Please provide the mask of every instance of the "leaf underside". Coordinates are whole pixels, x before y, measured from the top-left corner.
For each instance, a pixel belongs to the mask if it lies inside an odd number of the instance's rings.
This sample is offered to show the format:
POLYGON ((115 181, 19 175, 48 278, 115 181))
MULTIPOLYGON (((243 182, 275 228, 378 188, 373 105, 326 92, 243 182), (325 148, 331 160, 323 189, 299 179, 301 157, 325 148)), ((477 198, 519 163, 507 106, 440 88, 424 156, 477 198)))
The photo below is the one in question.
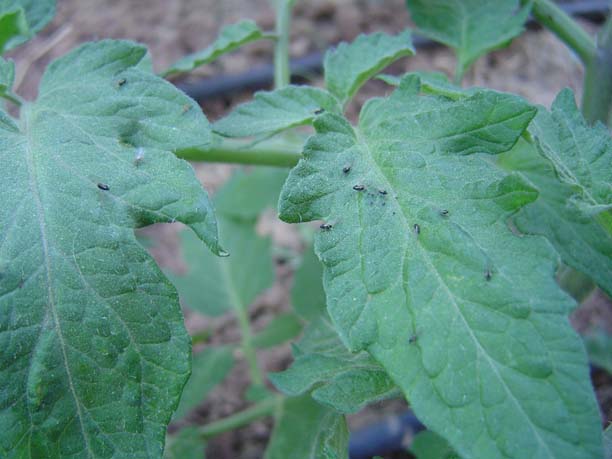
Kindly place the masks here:
POLYGON ((109 40, 83 45, 50 65, 42 80, 37 101, 26 105, 19 125, 9 122, 0 124, 0 181, 0 322, 0 456, 14 458, 161 458, 166 427, 190 370, 190 340, 185 330, 175 290, 135 239, 133 229, 158 222, 180 221, 186 224, 216 252, 220 252, 214 215, 207 197, 189 164, 172 155, 174 148, 209 145, 210 127, 197 105, 166 82, 152 74, 146 48, 130 42, 109 40))
POLYGON ((314 121, 317 134, 308 141, 300 164, 291 172, 280 199, 280 217, 289 223, 321 219, 331 226, 321 230, 316 239, 316 250, 323 264, 328 311, 345 344, 354 351, 366 348, 383 366, 410 401, 417 415, 429 428, 444 436, 464 458, 576 458, 597 458, 601 456, 601 436, 597 409, 590 385, 583 346, 566 319, 573 303, 554 283, 553 274, 558 260, 541 237, 516 237, 505 222, 517 210, 537 197, 536 191, 517 175, 504 173, 494 163, 491 155, 507 151, 514 145, 536 112, 518 97, 483 90, 461 100, 418 96, 418 80, 408 77, 390 98, 372 100, 363 107, 357 128, 339 116, 325 115, 314 121))

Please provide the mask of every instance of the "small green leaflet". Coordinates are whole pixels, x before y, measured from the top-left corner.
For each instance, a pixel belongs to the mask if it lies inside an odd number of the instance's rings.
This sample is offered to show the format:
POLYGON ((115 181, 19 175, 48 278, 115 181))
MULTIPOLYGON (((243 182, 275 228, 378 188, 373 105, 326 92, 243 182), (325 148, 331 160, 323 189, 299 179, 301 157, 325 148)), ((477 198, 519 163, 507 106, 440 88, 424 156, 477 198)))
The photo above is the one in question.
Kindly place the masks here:
POLYGON ((11 93, 15 74, 14 61, 6 60, 0 57, 0 96, 7 93, 11 93))
POLYGON ((612 336, 602 331, 592 332, 583 337, 591 362, 597 366, 605 370, 612 375, 612 336))
POLYGON ((179 419, 187 414, 205 400, 208 394, 213 388, 224 380, 234 365, 233 351, 231 347, 225 346, 208 347, 193 356, 192 367, 192 372, 187 383, 184 388, 179 405, 174 414, 174 420, 179 419))
POLYGON ((342 103, 346 103, 366 81, 393 62, 402 57, 415 54, 411 39, 410 31, 407 30, 397 36, 391 36, 380 32, 369 35, 360 35, 351 43, 342 43, 336 48, 327 52, 324 59, 325 83, 327 89, 339 99, 342 103))
POLYGON ((538 199, 521 209, 513 219, 515 225, 519 231, 529 234, 543 235, 551 242, 565 263, 588 276, 610 295, 612 295, 612 234, 606 231, 599 222, 591 216, 586 215, 576 206, 575 191, 570 185, 560 181, 551 162, 542 157, 535 145, 521 140, 512 150, 497 157, 497 164, 504 169, 518 173, 539 191, 538 199))
POLYGON ((226 117, 214 123, 213 130, 221 135, 229 137, 242 137, 272 134, 291 128, 312 123, 313 119, 320 113, 325 112, 341 113, 341 109, 336 98, 326 91, 321 89, 305 86, 297 86, 292 85, 269 92, 257 92, 253 100, 239 106, 226 117))
POLYGON ((414 438, 410 447, 410 451, 415 455, 416 459, 461 459, 452 449, 446 440, 433 432, 426 430, 418 433, 414 438))
POLYGON ((252 345, 258 349, 263 349, 275 347, 296 337, 302 330, 302 323, 298 317, 293 313, 283 313, 276 316, 260 331, 253 336, 252 345))
POLYGON ((255 222, 236 220, 224 217, 220 212, 218 222, 224 243, 231 255, 225 258, 216 257, 204 249, 195 236, 188 231, 183 231, 180 235, 182 252, 188 268, 186 275, 166 274, 178 290, 184 305, 207 316, 217 316, 234 309, 246 309, 260 293, 271 285, 274 278, 269 239, 258 236, 255 229, 255 222))
POLYGON ((587 216, 597 215, 608 232, 612 233, 612 158, 612 140, 607 127, 599 123, 592 127, 588 125, 576 105, 572 91, 565 88, 556 98, 549 112, 544 109, 540 110, 530 130, 543 155, 550 160, 559 179, 571 187, 575 194, 570 200, 587 216))
POLYGON ((177 74, 191 71, 198 67, 212 62, 224 54, 231 52, 243 45, 266 37, 265 35, 253 21, 245 20, 222 28, 216 40, 209 46, 203 50, 189 55, 182 58, 161 74, 165 77, 177 74))
POLYGON ((108 40, 81 46, 49 66, 40 85, 38 100, 23 106, 19 128, 7 121, 0 124, 1 199, 0 214, 0 277, 1 347, 0 456, 10 458, 110 457, 161 458, 167 425, 189 374, 190 339, 185 330, 176 292, 135 238, 134 229, 154 223, 180 221, 187 225, 217 253, 221 252, 213 210, 190 165, 173 154, 174 148, 209 145, 210 127, 196 103, 150 72, 147 49, 131 42, 108 40))
POLYGON ((331 113, 315 120, 316 135, 309 139, 300 162, 292 171, 280 197, 280 217, 289 222, 323 219, 331 227, 318 233, 315 249, 323 264, 328 311, 344 343, 354 351, 367 349, 383 366, 408 399, 422 422, 446 438, 463 458, 531 458, 564 459, 601 457, 601 435, 598 412, 589 380, 585 351, 579 338, 571 328, 567 316, 574 304, 557 286, 553 277, 558 259, 542 237, 516 237, 505 223, 514 212, 537 198, 537 192, 519 176, 499 170, 491 156, 511 149, 534 116, 536 110, 518 97, 484 90, 456 102, 442 97, 419 96, 418 79, 408 77, 389 98, 371 100, 363 107, 357 128, 331 113), (503 425, 492 422, 503 417, 503 425))
POLYGON ((334 411, 319 404, 306 395, 301 397, 291 397, 284 400, 277 416, 273 433, 264 456, 265 459, 286 459, 290 458, 309 459, 348 459, 348 430, 344 416, 338 414, 334 411))
POLYGON ((204 450, 205 444, 198 432, 197 428, 193 427, 183 427, 177 434, 167 436, 166 445, 163 458, 166 459, 204 459, 204 450))
POLYGON ((55 0, 3 0, 0 4, 0 55, 13 48, 29 40, 46 25, 50 22, 55 14, 55 0))
POLYGON ((418 27, 420 32, 432 39, 453 48, 456 52, 461 75, 477 59, 484 54, 504 46, 523 31, 523 26, 531 9, 531 1, 524 2, 522 7, 520 0, 406 0, 412 19, 418 27))
POLYGON ((320 317, 309 324, 301 340, 294 345, 294 361, 289 369, 283 372, 270 374, 269 378, 276 387, 287 395, 295 396, 310 392, 315 400, 342 413, 353 413, 359 411, 369 403, 385 399, 398 394, 397 388, 387 375, 385 370, 365 352, 350 353, 341 342, 328 318, 320 317))
POLYGON ((411 77, 418 78, 420 82, 420 89, 423 94, 434 95, 440 95, 453 100, 457 100, 476 93, 480 88, 474 88, 464 89, 455 85, 450 82, 445 74, 438 72, 432 72, 419 71, 415 72, 410 72, 400 76, 381 74, 377 78, 392 86, 399 86, 402 80, 411 77))
POLYGON ((319 260, 314 252, 313 247, 309 246, 303 254, 301 263, 294 275, 294 283, 291 292, 291 303, 295 311, 302 317, 307 320, 312 320, 320 316, 325 310, 326 301, 325 294, 322 283, 323 268, 319 260))

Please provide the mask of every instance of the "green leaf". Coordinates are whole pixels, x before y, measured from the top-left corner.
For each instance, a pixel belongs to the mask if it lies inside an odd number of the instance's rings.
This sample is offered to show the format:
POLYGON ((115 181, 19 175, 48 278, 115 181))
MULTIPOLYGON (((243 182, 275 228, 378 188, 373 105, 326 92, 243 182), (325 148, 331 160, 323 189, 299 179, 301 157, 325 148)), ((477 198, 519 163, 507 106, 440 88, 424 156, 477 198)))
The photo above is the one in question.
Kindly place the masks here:
POLYGON ((206 194, 188 163, 175 157, 172 149, 185 145, 206 144, 210 135, 207 122, 196 104, 167 82, 140 68, 147 48, 125 41, 103 41, 83 45, 50 65, 42 80, 37 101, 24 106, 19 129, 0 122, 0 180, 4 185, 0 190, 0 338, 0 388, 0 456, 21 458, 98 457, 161 457, 166 427, 189 374, 190 339, 185 330, 176 292, 134 236, 134 229, 157 222, 183 221, 215 250, 219 251, 214 215, 206 194), (134 159, 138 150, 146 154, 140 161, 134 159), (186 103, 193 109, 183 115, 186 103))
POLYGON ((419 32, 454 49, 457 54, 458 64, 461 74, 477 59, 484 54, 504 46, 523 31, 523 26, 531 9, 531 2, 527 2, 521 7, 520 0, 500 0, 493 2, 486 0, 406 0, 412 19, 419 28, 419 32))
POLYGON ((174 420, 182 418, 203 401, 214 387, 223 381, 233 367, 234 361, 232 347, 224 346, 218 347, 209 347, 198 353, 193 356, 191 376, 184 388, 179 405, 174 415, 174 420))
POLYGON ((229 25, 221 29, 218 37, 212 44, 203 50, 194 53, 184 57, 176 62, 162 74, 165 77, 172 75, 191 71, 198 67, 212 62, 221 56, 231 52, 246 44, 266 37, 265 35, 253 21, 248 20, 244 20, 237 23, 229 25))
POLYGON ((325 80, 326 88, 343 103, 347 102, 359 89, 365 82, 393 62, 402 57, 415 54, 411 39, 410 31, 406 30, 399 35, 391 36, 380 32, 369 35, 361 35, 350 44, 342 43, 336 48, 327 52, 324 59, 325 80))
POLYGON ((14 62, 10 60, 6 60, 0 57, 0 95, 6 94, 11 92, 14 80, 15 73, 14 62))
POLYGON ((406 73, 402 76, 397 76, 381 74, 377 78, 392 86, 399 86, 403 79, 412 78, 417 78, 420 83, 420 87, 423 94, 443 96, 453 100, 458 100, 468 96, 473 95, 481 89, 475 88, 464 89, 455 85, 450 82, 445 74, 438 72, 432 72, 419 71, 406 73))
POLYGON ((426 431, 419 432, 414 438, 410 450, 416 457, 416 459, 460 459, 458 455, 455 453, 446 440, 433 432, 425 430, 426 431))
POLYGON ((49 23, 55 14, 55 0, 4 0, 0 5, 0 55, 13 48, 29 40, 45 26, 49 23))
POLYGON ((572 90, 566 89, 559 93, 552 106, 550 113, 545 110, 540 110, 530 131, 534 136, 543 155, 550 160, 560 180, 569 185, 576 193, 572 198, 577 206, 589 217, 607 211, 607 215, 600 215, 609 232, 612 233, 612 190, 612 141, 607 127, 600 123, 590 127, 576 106, 572 90))
POLYGON ((205 445, 198 432, 197 428, 193 427, 185 427, 176 434, 167 436, 166 447, 164 453, 164 459, 205 459, 204 454, 204 449, 205 445))
POLYGON ((226 117, 214 123, 213 128, 218 134, 229 137, 243 137, 277 133, 283 130, 312 123, 313 119, 322 111, 341 113, 338 101, 327 91, 313 87, 289 85, 280 89, 268 92, 257 92, 252 100, 239 106, 226 117))
POLYGON ((323 268, 311 245, 303 254, 301 263, 294 276, 294 283, 291 292, 291 303, 295 311, 302 317, 307 320, 312 320, 321 315, 325 310, 326 300, 322 282, 323 268))
POLYGON ((298 317, 292 313, 284 313, 275 317, 259 332, 253 336, 252 344, 255 348, 262 349, 271 348, 281 344, 294 338, 302 331, 302 323, 298 317))
POLYGON ((608 373, 612 374, 612 336, 602 331, 587 334, 584 338, 585 343, 591 362, 600 368, 605 369, 608 373))
POLYGON ((328 319, 322 317, 310 323, 305 332, 303 337, 294 347, 294 355, 295 359, 290 368, 283 372, 269 374, 270 380, 279 390, 288 395, 295 396, 310 392, 312 397, 322 404, 329 406, 342 413, 355 413, 370 403, 397 395, 397 388, 387 375, 384 369, 365 352, 350 353, 342 343, 328 319))
POLYGON ((245 310, 261 292, 270 286, 274 278, 273 267, 270 251, 270 240, 257 235, 253 221, 242 221, 225 218, 220 212, 218 223, 225 244, 231 255, 226 258, 215 257, 204 249, 197 239, 188 230, 180 233, 181 247, 188 268, 186 275, 168 274, 169 278, 177 289, 184 304, 190 308, 205 315, 217 316, 233 309, 245 310))
POLYGON ((604 434, 604 459, 612 459, 612 424, 611 424, 605 429, 604 434))
POLYGON ((344 417, 316 403, 308 396, 288 398, 283 401, 281 411, 277 418, 273 433, 264 456, 265 459, 285 459, 289 458, 312 459, 348 459, 348 430, 344 417))
POLYGON ((593 279, 608 295, 612 295, 612 235, 608 232, 593 218, 587 215, 575 205, 576 201, 571 199, 575 192, 569 185, 560 181, 551 163, 541 156, 534 146, 522 140, 516 147, 498 158, 498 164, 503 168, 518 173, 535 188, 539 190, 538 200, 522 208, 513 220, 516 227, 523 233, 543 235, 551 242, 565 263, 593 279))
POLYGON ((429 428, 444 436, 462 457, 600 458, 601 438, 598 412, 589 379, 586 357, 581 341, 569 325, 567 314, 575 305, 556 285, 553 276, 558 260, 548 244, 540 237, 516 237, 505 221, 521 207, 537 198, 535 190, 514 174, 506 174, 494 165, 491 156, 511 149, 536 112, 520 98, 485 90, 459 101, 418 95, 419 86, 410 78, 389 98, 372 100, 363 107, 357 128, 338 116, 326 115, 314 121, 317 134, 309 139, 300 162, 291 172, 280 198, 280 215, 287 222, 321 219, 331 225, 317 234, 315 249, 323 264, 328 311, 344 343, 354 351, 366 349, 380 362, 407 397, 417 415, 429 428))
POLYGON ((262 212, 268 208, 275 209, 277 204, 281 189, 287 177, 287 171, 274 167, 258 167, 250 171, 237 170, 230 179, 215 195, 215 203, 217 212, 234 219, 247 220, 256 220, 262 212))

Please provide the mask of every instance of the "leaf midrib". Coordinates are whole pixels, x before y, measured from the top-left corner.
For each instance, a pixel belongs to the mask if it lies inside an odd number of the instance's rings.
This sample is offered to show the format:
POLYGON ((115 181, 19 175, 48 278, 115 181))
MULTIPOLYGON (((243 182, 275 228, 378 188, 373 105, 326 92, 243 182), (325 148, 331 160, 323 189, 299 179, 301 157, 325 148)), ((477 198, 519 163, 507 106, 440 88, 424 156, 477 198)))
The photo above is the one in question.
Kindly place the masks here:
MULTIPOLYGON (((76 393, 72 374, 68 362, 68 357, 66 351, 66 345, 58 314, 56 307, 54 293, 52 287, 52 275, 51 260, 47 235, 46 220, 46 215, 42 203, 32 147, 32 140, 30 136, 31 131, 29 128, 29 117, 24 115, 24 132, 27 142, 24 144, 25 148, 30 189, 33 196, 38 220, 47 284, 47 295, 48 299, 45 317, 41 326, 35 348, 37 347, 50 313, 56 330, 61 350, 62 358, 68 381, 69 389, 75 404, 81 432, 87 451, 88 457, 93 458, 91 446, 85 430, 81 403, 76 393)), ((31 370, 31 362, 28 371, 28 380, 31 370)), ((27 404, 28 410, 31 416, 29 404, 27 404)), ((33 359, 35 354, 33 350, 32 357, 33 359)))
MULTIPOLYGON (((415 246, 421 251, 423 260, 427 263, 430 272, 435 276, 440 286, 447 295, 451 303, 464 325, 480 354, 484 356, 486 361, 489 365, 507 394, 514 404, 527 420, 539 443, 544 446, 550 458, 555 459, 548 445, 542 438, 538 430, 500 374, 494 360, 490 357, 474 334, 465 318, 461 309, 455 300, 454 296, 433 263, 427 251, 417 239, 415 246)), ((362 147, 364 159, 377 171, 379 176, 386 182, 385 185, 388 189, 396 191, 390 195, 395 196, 398 192, 375 160, 373 155, 365 139, 365 135, 360 131, 358 127, 353 127, 357 140, 362 147)), ((402 223, 406 234, 410 234, 410 226, 406 218, 405 211, 398 201, 402 223)), ((412 309, 405 303, 414 323, 417 324, 412 309)), ((403 252, 401 266, 404 267, 407 253, 407 249, 403 252)))

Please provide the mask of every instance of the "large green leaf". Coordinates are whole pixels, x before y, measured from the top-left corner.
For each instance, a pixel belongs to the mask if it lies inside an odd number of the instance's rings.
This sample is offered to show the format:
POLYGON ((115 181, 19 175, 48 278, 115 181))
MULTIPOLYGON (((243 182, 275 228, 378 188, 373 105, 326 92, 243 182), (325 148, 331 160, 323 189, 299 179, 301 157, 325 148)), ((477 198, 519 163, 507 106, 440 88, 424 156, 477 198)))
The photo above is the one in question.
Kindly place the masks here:
POLYGON ((572 91, 567 88, 559 93, 549 112, 541 109, 530 130, 535 137, 543 155, 550 160, 559 179, 570 186, 576 195, 571 197, 576 205, 588 216, 599 214, 608 231, 612 233, 612 190, 612 141, 609 131, 601 122, 592 127, 588 125, 576 105, 572 91))
POLYGON ((327 52, 324 59, 325 80, 326 88, 343 103, 347 102, 367 80, 397 59, 414 54, 414 50, 409 30, 393 37, 380 32, 369 35, 361 35, 351 43, 342 43, 336 48, 327 52))
POLYGON ((291 85, 274 91, 256 93, 253 100, 239 106, 226 117, 214 123, 213 129, 219 134, 229 137, 242 137, 276 133, 283 130, 311 123, 318 113, 325 111, 336 113, 342 112, 338 102, 331 94, 324 90, 312 87, 291 85))
POLYGON ((146 48, 126 41, 104 41, 84 45, 49 66, 40 85, 38 101, 24 106, 19 128, 4 114, 0 126, 1 187, 0 192, 0 388, 0 456, 13 458, 106 457, 161 457, 166 427, 189 373, 190 340, 186 333, 175 290, 135 239, 133 229, 157 222, 183 221, 218 253, 216 221, 207 197, 189 164, 175 157, 171 151, 182 146, 209 144, 209 125, 196 104, 171 85, 143 68, 149 67, 146 48))
POLYGON ((397 388, 387 375, 384 369, 365 352, 350 353, 342 343, 328 318, 322 317, 311 322, 305 331, 303 338, 294 345, 294 361, 289 369, 283 372, 270 374, 270 379, 277 388, 286 394, 295 396, 310 392, 314 399, 343 413, 357 412, 369 403, 381 400, 397 394, 397 388))
POLYGON ((528 16, 531 8, 531 1, 526 2, 522 7, 520 0, 406 0, 407 5, 410 10, 412 19, 419 28, 419 32, 423 33, 432 39, 454 48, 457 54, 458 64, 462 73, 477 59, 482 55, 505 45, 513 38, 522 32, 524 23, 528 16))
POLYGON ((220 32, 216 40, 209 46, 203 50, 194 53, 180 59, 161 75, 168 76, 180 73, 188 72, 196 68, 214 61, 224 54, 231 52, 248 43, 264 38, 264 34, 254 22, 249 20, 245 20, 237 23, 226 26, 220 32))
POLYGON ((546 236, 553 245, 566 264, 590 277, 608 294, 612 296, 612 234, 606 231, 598 221, 591 216, 585 214, 576 204, 576 200, 571 198, 576 194, 571 186, 559 180, 551 162, 542 157, 535 146, 525 141, 521 141, 510 151, 499 156, 498 163, 501 167, 518 173, 539 191, 538 199, 521 209, 512 221, 521 232, 546 236))
POLYGON ((585 336, 584 339, 585 343, 591 362, 599 367, 604 369, 612 375, 612 336, 604 331, 598 331, 596 332, 592 332, 585 336))
POLYGON ((208 347, 202 351, 197 353, 193 356, 192 367, 192 372, 187 383, 184 388, 179 405, 174 414, 174 419, 179 419, 187 414, 205 399, 208 394, 213 388, 224 380, 234 365, 233 351, 231 347, 225 346, 208 347))
POLYGON ((4 94, 9 93, 12 89, 15 74, 14 61, 6 60, 0 57, 0 96, 4 94))
POLYGON ((55 13, 55 0, 2 0, 0 3, 0 55, 9 50, 25 42, 30 39, 48 23, 53 17, 55 13))
POLYGON ((604 433, 604 459, 612 459, 612 424, 609 424, 604 433))
POLYGON ((601 431, 583 346, 566 318, 574 303, 556 286, 553 276, 558 259, 543 238, 515 236, 505 223, 510 214, 536 198, 536 191, 517 176, 499 170, 489 156, 511 149, 536 112, 518 97, 487 91, 456 101, 438 97, 418 96, 418 80, 407 78, 390 98, 372 100, 363 108, 357 128, 338 116, 326 115, 315 121, 317 134, 308 141, 301 161, 291 173, 280 197, 281 218, 290 222, 323 219, 327 224, 316 237, 316 251, 323 263, 328 310, 344 342, 353 350, 367 349, 383 365, 426 425, 449 440, 452 446, 465 458, 597 458, 601 456, 601 431))
POLYGON ((265 459, 286 459, 290 458, 309 459, 348 459, 348 430, 344 417, 329 409, 322 406, 315 402, 308 396, 286 398, 277 417, 273 433, 264 456, 265 459))

